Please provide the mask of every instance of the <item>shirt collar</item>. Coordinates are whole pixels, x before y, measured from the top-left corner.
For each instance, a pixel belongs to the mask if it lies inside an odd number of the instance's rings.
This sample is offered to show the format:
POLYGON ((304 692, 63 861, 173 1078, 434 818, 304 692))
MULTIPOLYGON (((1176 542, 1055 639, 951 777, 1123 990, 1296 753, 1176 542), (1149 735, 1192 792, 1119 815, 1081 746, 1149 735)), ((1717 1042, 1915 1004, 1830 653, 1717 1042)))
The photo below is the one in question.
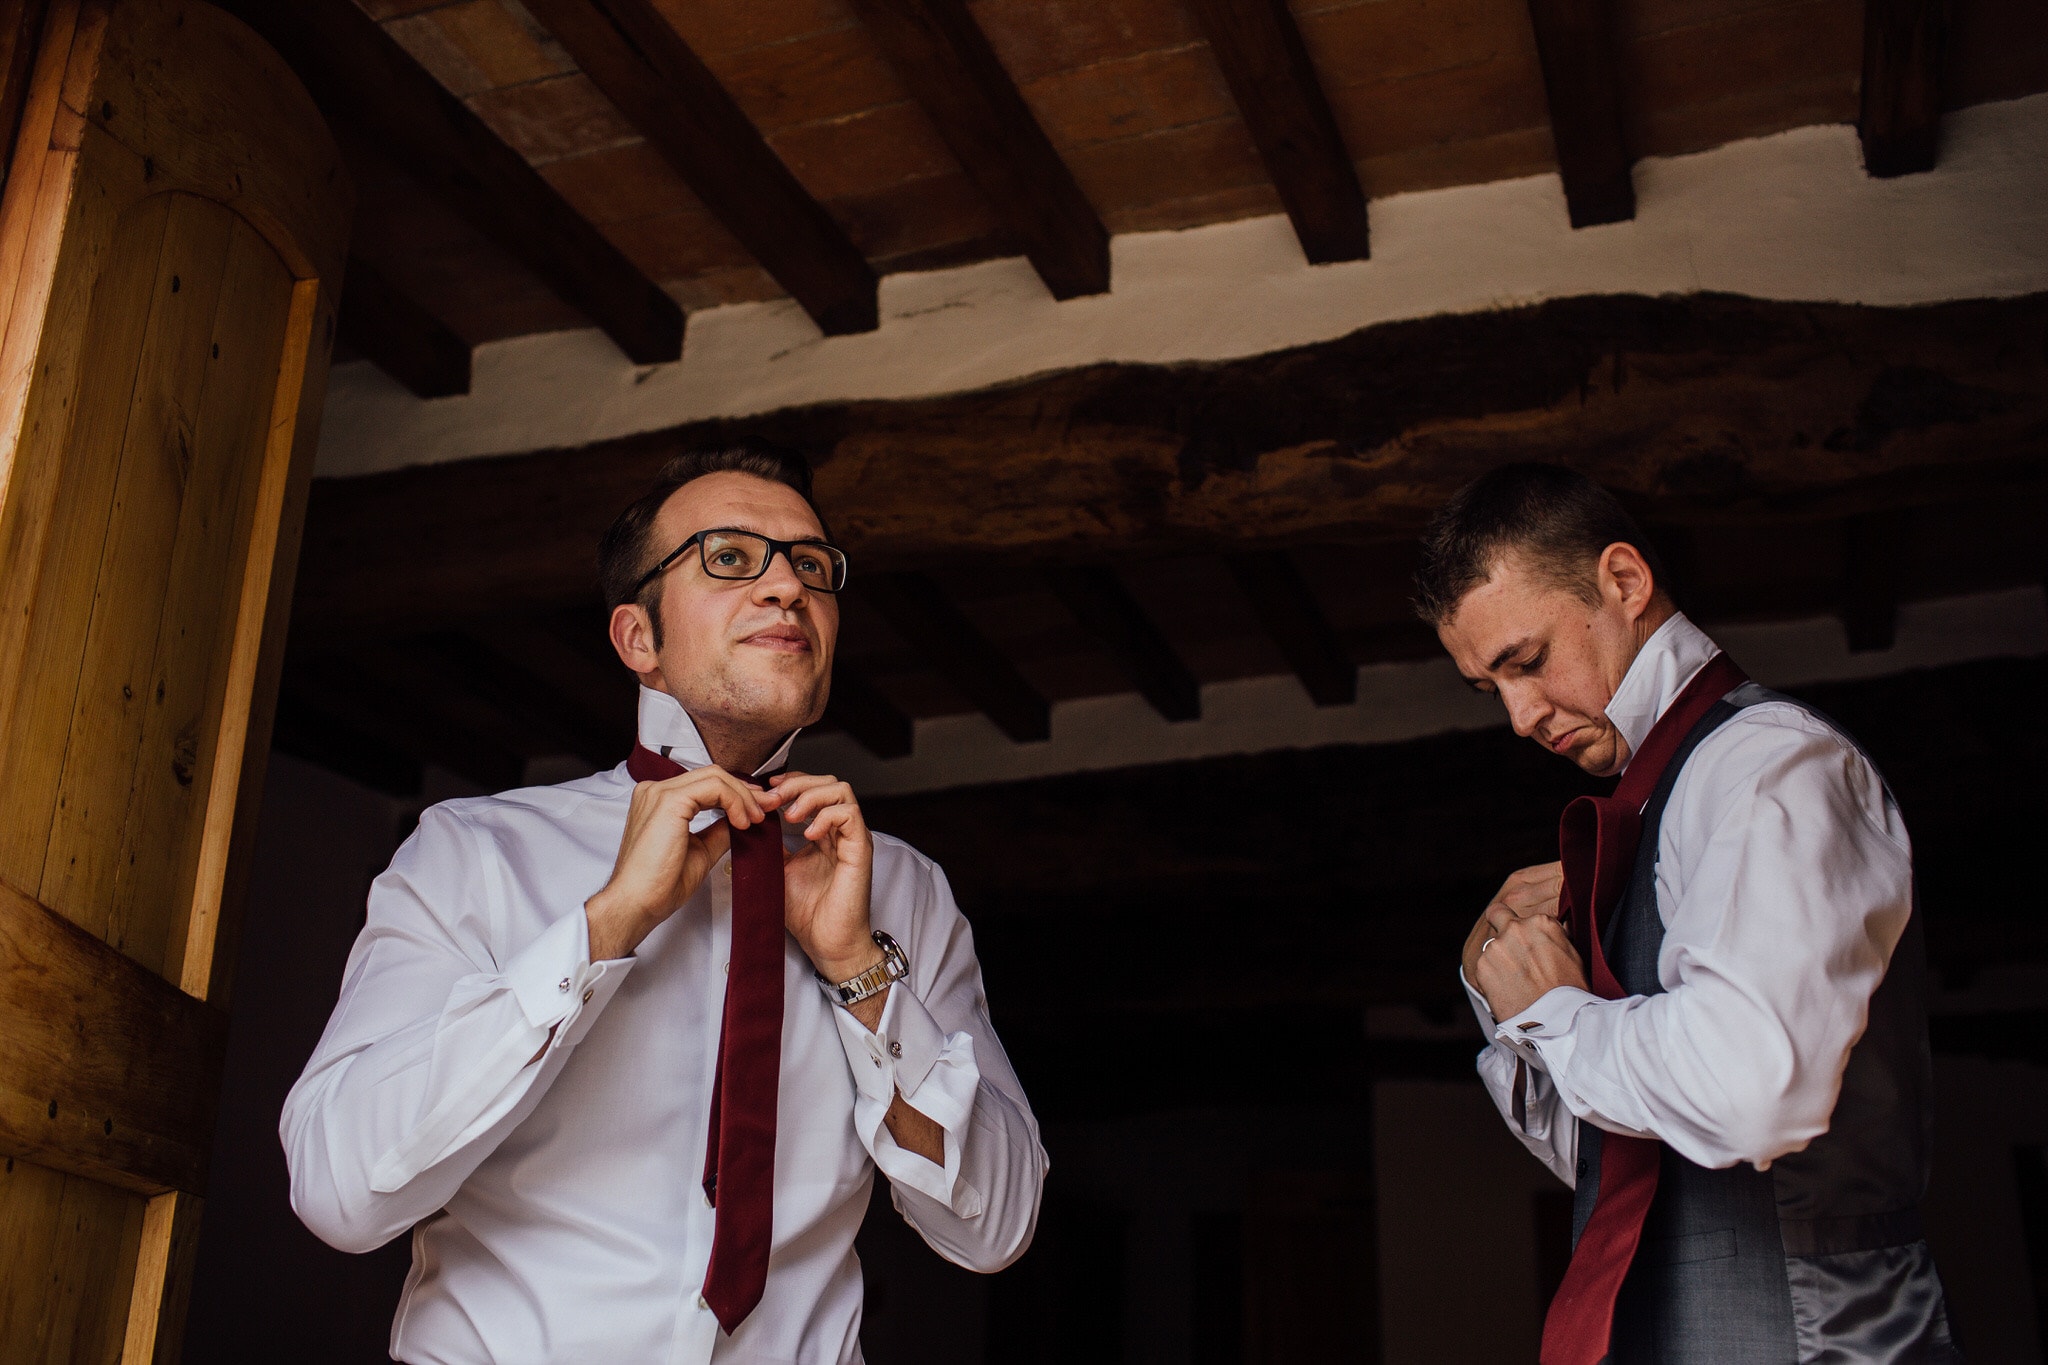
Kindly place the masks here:
MULTIPOLYGON (((696 726, 680 702, 670 695, 643 685, 640 689, 638 711, 638 736, 640 744, 689 770, 711 765, 711 759, 696 726)), ((753 775, 772 773, 785 765, 799 730, 792 732, 753 775)))
POLYGON ((1719 647, 1681 612, 1664 622, 1642 646, 1605 710, 1609 720, 1620 733, 1632 756, 1638 752, 1657 720, 1675 700, 1700 669, 1719 652, 1719 647))

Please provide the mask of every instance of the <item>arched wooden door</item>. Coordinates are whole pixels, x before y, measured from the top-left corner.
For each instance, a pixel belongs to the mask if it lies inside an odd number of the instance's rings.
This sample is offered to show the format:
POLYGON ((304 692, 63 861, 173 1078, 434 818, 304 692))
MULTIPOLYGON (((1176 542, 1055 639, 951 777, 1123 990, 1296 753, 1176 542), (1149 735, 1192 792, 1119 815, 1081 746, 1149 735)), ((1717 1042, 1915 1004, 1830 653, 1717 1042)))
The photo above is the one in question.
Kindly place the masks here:
POLYGON ((284 64, 240 22, 196 0, 48 0, 0 213, 0 1156, 0 1362, 166 1360, 175 1357, 218 1088, 233 913, 251 835, 353 196, 323 121, 284 64))

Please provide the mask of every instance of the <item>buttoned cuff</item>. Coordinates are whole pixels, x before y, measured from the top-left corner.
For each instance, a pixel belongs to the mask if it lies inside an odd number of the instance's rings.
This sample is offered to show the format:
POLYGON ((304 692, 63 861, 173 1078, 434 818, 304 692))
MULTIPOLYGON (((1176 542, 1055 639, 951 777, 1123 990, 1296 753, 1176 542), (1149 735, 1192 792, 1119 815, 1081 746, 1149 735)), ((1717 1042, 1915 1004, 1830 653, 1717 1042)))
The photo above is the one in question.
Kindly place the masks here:
MULTIPOLYGON (((562 917, 507 962, 505 976, 527 1022, 535 1028, 551 1029, 578 1014, 595 1015, 616 991, 635 960, 629 958, 593 963, 589 959, 587 914, 582 908, 562 917)), ((558 1031, 556 1043, 579 1040, 583 1029, 558 1031)))
POLYGON ((960 1178, 963 1147, 980 1081, 971 1035, 964 1032, 947 1035, 905 981, 891 987, 877 1029, 871 1034, 849 1010, 835 1006, 842 1043, 857 1092, 855 1126, 878 1166, 892 1181, 934 1199, 964 1218, 980 1214, 983 1203, 980 1193, 960 1178), (883 1122, 897 1095, 943 1129, 943 1165, 899 1148, 883 1122))
POLYGON ((1521 1013, 1501 1022, 1492 1029, 1492 1036, 1533 1065, 1549 1071, 1568 1054, 1572 1041, 1571 1030, 1579 1011, 1588 1005, 1598 1003, 1601 998, 1581 988, 1562 986, 1552 989, 1521 1013))

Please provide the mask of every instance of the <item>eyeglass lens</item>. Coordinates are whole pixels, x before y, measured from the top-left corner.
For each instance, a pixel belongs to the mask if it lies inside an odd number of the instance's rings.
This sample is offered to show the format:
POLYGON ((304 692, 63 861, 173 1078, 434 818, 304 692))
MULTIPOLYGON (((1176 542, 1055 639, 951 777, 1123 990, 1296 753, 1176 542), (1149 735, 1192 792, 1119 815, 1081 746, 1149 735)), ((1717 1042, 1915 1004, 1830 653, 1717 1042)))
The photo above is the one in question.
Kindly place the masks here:
MULTIPOLYGON (((705 534, 701 542, 703 562, 706 572, 715 578, 744 580, 758 578, 766 572, 773 545, 768 539, 751 533, 731 531, 713 531, 705 534)), ((845 558, 836 548, 813 542, 800 542, 789 546, 788 557, 796 576, 808 586, 825 591, 834 591, 844 580, 845 558)))

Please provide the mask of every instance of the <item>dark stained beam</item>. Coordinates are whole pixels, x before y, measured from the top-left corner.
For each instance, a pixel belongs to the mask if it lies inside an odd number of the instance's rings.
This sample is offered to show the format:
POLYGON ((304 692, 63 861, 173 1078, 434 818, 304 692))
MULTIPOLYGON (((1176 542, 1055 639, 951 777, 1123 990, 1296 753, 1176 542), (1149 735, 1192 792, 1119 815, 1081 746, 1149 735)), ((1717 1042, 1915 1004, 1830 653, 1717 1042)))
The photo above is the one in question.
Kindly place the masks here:
POLYGON ((684 327, 683 312, 671 297, 566 201, 539 173, 350 0, 231 0, 229 7, 267 39, 291 65, 330 121, 353 125, 388 156, 427 184, 480 231, 499 243, 606 333, 637 364, 667 363, 680 358, 684 327))
POLYGON ((1625 141, 1622 117, 1622 87, 1608 0, 1528 0, 1545 85, 1556 156, 1573 228, 1630 220, 1635 212, 1630 156, 1625 141))
POLYGON ((1863 73, 1858 128, 1867 173, 1876 177, 1891 177, 1930 170, 1936 165, 1943 100, 1942 79, 1950 11, 1949 0, 1865 0, 1863 73))
POLYGON ((420 398, 427 399, 465 394, 470 391, 472 348, 428 310, 398 289, 369 262, 350 256, 339 312, 339 326, 344 340, 420 398))
POLYGON ((877 758, 888 759, 909 756, 914 746, 914 723, 861 672, 841 663, 836 664, 825 719, 847 733, 877 758))
POLYGON ((1902 574, 1902 560, 1909 531, 1908 518, 1899 512, 1868 513, 1848 520, 1844 527, 1844 565, 1841 614, 1851 653, 1887 650, 1895 643, 1902 574))
POLYGON ((1192 5, 1271 179, 1289 215, 1309 263, 1319 263, 1368 257, 1368 209, 1356 170, 1286 0, 1193 0, 1192 5))
POLYGON ((524 770, 521 757, 438 707, 425 706, 420 698, 380 675, 374 654, 367 661, 331 654, 312 655, 293 650, 287 657, 281 695, 294 705, 365 736, 389 750, 435 764, 489 791, 517 786, 524 770))
POLYGON ((1350 705, 1356 701, 1357 669, 1297 565, 1284 550, 1226 556, 1226 561, 1259 621, 1317 706, 1350 705))
POLYGON ((859 586, 863 595, 927 663, 1017 743, 1040 741, 1050 738, 1049 705, 1012 662, 995 647, 932 578, 918 572, 873 576, 859 586))
POLYGON ((1106 292, 1110 286, 1109 234, 994 53, 962 0, 854 0, 854 7, 904 83, 924 109, 962 167, 1016 239, 1056 300, 1106 292))
POLYGON ((422 790, 423 760, 301 701, 294 693, 284 692, 279 695, 272 733, 272 749, 320 766, 370 788, 394 796, 412 796, 422 790))
MULTIPOLYGON (((293 629, 325 642, 404 633, 506 610, 586 603, 592 552, 604 529, 673 453, 707 444, 762 439, 810 456, 820 500, 864 578, 890 570, 976 563, 1016 569, 1313 544, 1407 540, 1459 485, 1509 459, 1546 459, 1576 467, 1632 499, 1637 514, 1663 525, 1750 521, 1810 526, 1876 509, 1989 499, 2014 507, 2048 489, 2048 456, 2037 436, 2048 420, 2048 294, 1904 309, 1717 298, 1574 298, 1525 308, 1380 325, 1329 342, 1211 365, 1095 365, 967 395, 837 404, 682 427, 584 446, 314 482, 293 629)), ((604 616, 593 606, 584 633, 601 645, 604 616)))
POLYGON ((466 631, 448 630, 425 635, 403 646, 425 667, 437 673, 459 689, 484 702, 513 721, 527 738, 520 751, 528 753, 572 753, 601 768, 609 768, 624 759, 632 744, 631 721, 624 716, 596 714, 547 683, 506 652, 483 643, 466 631))
POLYGON ((718 81, 649 0, 530 0, 528 7, 594 83, 667 160, 764 269, 804 308, 827 336, 874 330, 878 321, 877 280, 869 264, 835 220, 801 185, 718 81))
POLYGON ((1140 694, 1168 721, 1191 721, 1201 717, 1199 683, 1110 565, 1094 567, 1052 566, 1046 574, 1050 588, 1082 626, 1116 659, 1140 694))

